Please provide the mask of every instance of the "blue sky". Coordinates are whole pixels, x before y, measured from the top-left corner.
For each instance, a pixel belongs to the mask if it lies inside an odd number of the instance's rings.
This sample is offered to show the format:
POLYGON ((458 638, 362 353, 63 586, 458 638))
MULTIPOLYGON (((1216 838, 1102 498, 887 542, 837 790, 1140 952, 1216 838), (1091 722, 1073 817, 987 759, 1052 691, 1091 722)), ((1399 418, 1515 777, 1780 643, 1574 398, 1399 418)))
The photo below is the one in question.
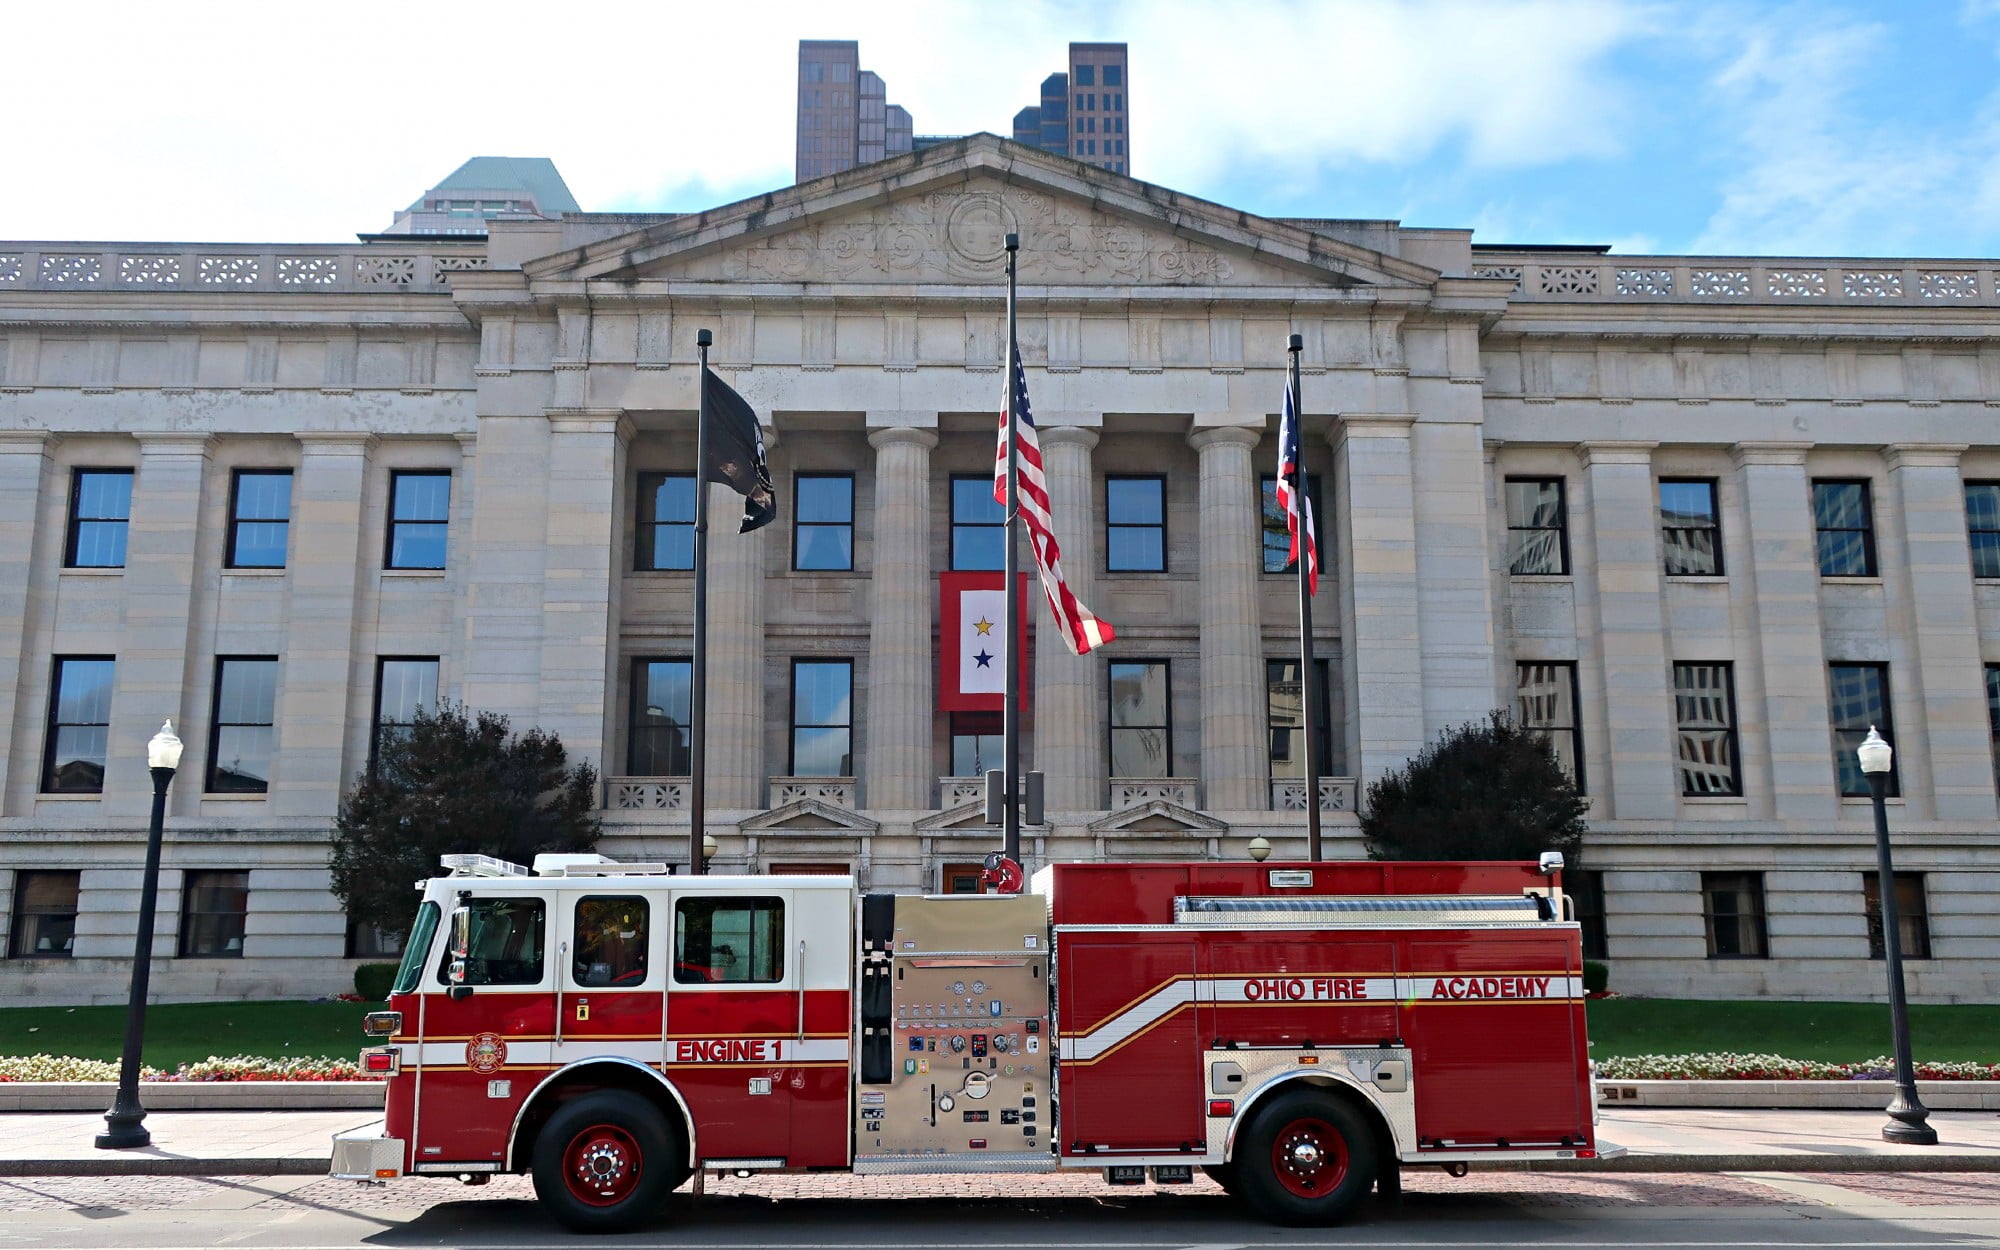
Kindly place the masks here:
POLYGON ((1607 242, 1622 252, 1958 256, 2000 256, 2000 0, 1761 2, 1757 0, 1317 0, 849 3, 688 4, 490 1, 475 7, 364 2, 121 4, 76 2, 12 10, 10 72, 0 79, 9 157, 0 186, 0 239, 335 241, 386 227, 392 214, 471 154, 551 156, 588 210, 691 210, 789 184, 797 39, 850 37, 925 133, 1002 132, 1076 38, 1130 43, 1133 168, 1139 177, 1265 215, 1396 218, 1412 225, 1472 227, 1482 242, 1607 242))

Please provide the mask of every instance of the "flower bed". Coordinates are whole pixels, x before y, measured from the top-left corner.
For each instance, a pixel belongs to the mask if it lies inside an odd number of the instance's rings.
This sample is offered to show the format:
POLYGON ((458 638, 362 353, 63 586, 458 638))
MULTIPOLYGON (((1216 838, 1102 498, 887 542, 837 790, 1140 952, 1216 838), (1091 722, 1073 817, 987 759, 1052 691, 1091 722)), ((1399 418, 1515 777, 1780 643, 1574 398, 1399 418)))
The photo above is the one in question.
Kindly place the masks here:
MULTIPOLYGON (((215 1057, 181 1066, 171 1072, 148 1066, 141 1067, 142 1081, 236 1082, 269 1081, 323 1082, 381 1079, 361 1070, 354 1061, 323 1058, 290 1057, 278 1059, 247 1056, 215 1057)), ((28 1056, 0 1056, 0 1082, 70 1082, 117 1081, 120 1067, 117 1062, 40 1054, 28 1056)))
MULTIPOLYGON (((1852 1064, 1790 1059, 1770 1054, 1713 1053, 1688 1055, 1644 1055, 1606 1058, 1594 1061, 1598 1078, 1616 1080, 1888 1080, 1894 1078, 1894 1061, 1887 1056, 1852 1064)), ((1916 1062, 1915 1075, 1920 1080, 2000 1081, 2000 1064, 1916 1062)))

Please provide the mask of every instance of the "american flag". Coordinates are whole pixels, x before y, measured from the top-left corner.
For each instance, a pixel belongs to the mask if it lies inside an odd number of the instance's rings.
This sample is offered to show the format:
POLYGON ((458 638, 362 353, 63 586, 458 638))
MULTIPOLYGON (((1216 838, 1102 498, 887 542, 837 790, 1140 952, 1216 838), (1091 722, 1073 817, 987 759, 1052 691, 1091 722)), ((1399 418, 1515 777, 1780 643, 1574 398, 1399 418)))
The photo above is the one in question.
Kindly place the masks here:
POLYGON ((1309 594, 1316 594, 1319 565, 1314 537, 1315 528, 1310 497, 1300 500, 1293 488, 1294 475, 1299 472, 1300 448, 1300 424, 1293 388, 1287 383, 1279 435, 1279 461, 1275 489, 1277 504, 1284 510, 1291 541, 1287 563, 1295 563, 1299 557, 1301 518, 1303 512, 1309 594))
POLYGON ((995 476, 995 498, 1004 508, 1008 502, 1007 473, 1009 425, 1008 408, 1013 407, 1019 430, 1019 511, 1026 525, 1045 593, 1062 638, 1078 656, 1116 638, 1112 624, 1095 617, 1072 593, 1061 572, 1059 546, 1052 530, 1049 498, 1042 459, 1030 409, 1024 367, 1017 347, 1012 354, 1010 374, 1011 404, 1002 402, 995 476))

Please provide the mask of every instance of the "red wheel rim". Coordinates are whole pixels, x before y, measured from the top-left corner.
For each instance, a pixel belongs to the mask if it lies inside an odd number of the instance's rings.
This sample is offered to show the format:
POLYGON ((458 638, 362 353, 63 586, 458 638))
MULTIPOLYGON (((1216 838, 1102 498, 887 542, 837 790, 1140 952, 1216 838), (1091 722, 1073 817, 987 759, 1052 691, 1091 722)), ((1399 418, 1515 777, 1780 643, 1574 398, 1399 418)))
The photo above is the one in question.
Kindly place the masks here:
POLYGON ((564 1154, 563 1165, 566 1186, 573 1197, 590 1206, 609 1207, 628 1199, 636 1189, 643 1171, 643 1152, 631 1134, 615 1125, 599 1124, 582 1130, 572 1137, 564 1154))
POLYGON ((1349 1168, 1348 1152, 1342 1134, 1325 1120, 1315 1117, 1302 1117, 1286 1124, 1277 1134, 1272 1144, 1271 1161, 1273 1174, 1288 1192, 1302 1198, 1325 1198, 1339 1187, 1349 1168))

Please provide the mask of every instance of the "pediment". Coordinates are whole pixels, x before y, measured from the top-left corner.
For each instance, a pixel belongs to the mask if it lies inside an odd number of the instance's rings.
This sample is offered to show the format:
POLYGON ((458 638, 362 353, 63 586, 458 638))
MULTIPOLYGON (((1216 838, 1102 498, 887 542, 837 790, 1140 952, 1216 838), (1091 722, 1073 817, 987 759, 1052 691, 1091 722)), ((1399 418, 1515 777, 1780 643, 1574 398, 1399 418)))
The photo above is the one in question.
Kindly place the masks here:
POLYGON ((1158 833, 1203 836, 1226 834, 1230 828, 1227 823, 1192 809, 1161 799, 1155 799, 1142 804, 1112 813, 1090 824, 1087 829, 1096 833, 1158 833))
POLYGON ((529 263, 525 268, 533 280, 643 282, 648 280, 867 284, 961 284, 1005 281, 1005 235, 1019 234, 1021 283, 1040 286, 1205 287, 1430 285, 1437 271, 1287 224, 1263 219, 987 135, 977 136, 673 221, 529 263))
POLYGON ((738 827, 745 833, 773 831, 872 834, 879 830, 879 823, 848 810, 814 799, 807 798, 794 801, 742 821, 738 827))
MULTIPOLYGON (((986 823, 984 800, 975 800, 950 807, 915 822, 914 829, 921 834, 951 833, 958 834, 978 834, 998 840, 1001 831, 999 826, 986 823)), ((1029 826, 1024 824, 1026 828, 1045 828, 1046 826, 1029 826)))

